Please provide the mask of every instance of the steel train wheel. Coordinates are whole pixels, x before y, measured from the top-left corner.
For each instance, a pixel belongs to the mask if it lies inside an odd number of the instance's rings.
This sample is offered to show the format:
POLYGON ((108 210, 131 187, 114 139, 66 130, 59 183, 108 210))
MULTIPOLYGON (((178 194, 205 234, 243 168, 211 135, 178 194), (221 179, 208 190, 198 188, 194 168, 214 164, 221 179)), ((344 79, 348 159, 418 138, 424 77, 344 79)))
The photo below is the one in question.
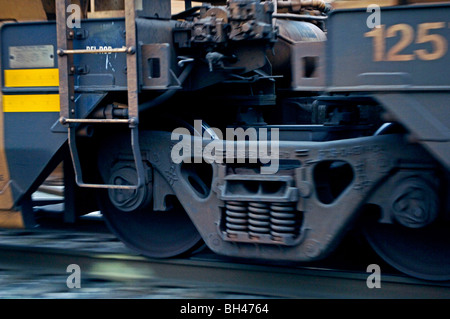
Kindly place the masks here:
MULTIPOLYGON (((414 277, 427 280, 442 281, 450 281, 450 223, 438 219, 439 199, 434 189, 416 177, 404 181, 404 184, 397 187, 398 194, 394 194, 394 216, 396 220, 393 224, 387 224, 379 223, 375 220, 367 221, 364 230, 364 235, 375 252, 389 264, 400 271, 414 277)), ((373 135, 380 135, 405 132, 402 127, 394 123, 386 123, 373 135)))
MULTIPOLYGON (((184 209, 175 197, 171 203, 173 207, 166 211, 153 211, 152 192, 152 183, 137 191, 113 190, 99 192, 99 205, 109 229, 127 246, 145 256, 152 258, 167 258, 189 254, 205 246, 200 235, 184 209)), ((109 134, 100 142, 101 148, 98 164, 100 168, 111 165, 111 170, 103 169, 103 178, 110 184, 135 185, 137 180, 134 166, 117 160, 122 150, 129 148, 126 134, 109 134)), ((155 118, 155 127, 170 131, 178 127, 187 127, 193 134, 196 130, 189 122, 180 118, 169 115, 160 118, 155 118)), ((202 123, 201 132, 196 132, 200 135, 208 136, 212 139, 218 138, 206 123, 202 123)), ((201 179, 193 173, 189 177, 205 192, 201 179)), ((186 169, 185 173, 189 173, 186 169)))
POLYGON ((413 229, 394 224, 388 224, 372 223, 365 228, 365 235, 372 248, 390 265, 404 273, 414 277, 427 280, 442 281, 450 280, 450 228, 442 225, 433 225, 419 229, 413 229))
POLYGON ((152 258, 167 258, 190 253, 201 247, 204 244, 200 235, 180 203, 175 203, 170 211, 156 212, 149 208, 143 208, 128 212, 122 211, 115 207, 110 200, 107 192, 103 192, 100 198, 104 218, 111 231, 125 244, 130 248, 145 256, 152 258))
MULTIPOLYGON (((125 244, 130 248, 145 256, 152 258, 168 258, 192 253, 205 247, 203 240, 181 204, 175 199, 171 202, 172 206, 168 211, 153 211, 152 192, 152 184, 135 192, 131 191, 100 191, 98 198, 100 207, 106 223, 111 231, 125 244)), ((137 182, 134 166, 116 161, 122 149, 126 149, 129 137, 124 134, 109 134, 102 140, 98 164, 100 168, 109 165, 114 166, 109 170, 102 171, 109 171, 109 178, 105 172, 103 176, 109 184, 124 184, 133 185, 137 182)), ((187 127, 193 134, 195 129, 189 122, 180 118, 169 115, 154 119, 155 127, 170 131, 178 127, 187 127)), ((202 123, 202 132, 196 132, 200 134, 208 133, 211 139, 216 139, 215 134, 206 123, 202 123)), ((190 176, 196 181, 196 185, 202 185, 198 180, 197 176, 190 176)))
MULTIPOLYGON (((113 190, 104 190, 99 193, 99 205, 109 229, 125 244, 132 249, 150 258, 167 258, 189 253, 201 247, 203 243, 200 235, 182 206, 175 198, 168 204, 170 208, 166 211, 154 211, 152 199, 153 193, 152 181, 147 181, 146 185, 137 190, 127 190, 123 189, 113 190)), ((135 185, 137 181, 136 171, 133 164, 118 161, 111 169, 108 183, 118 185, 135 185)), ((151 172, 151 168, 147 167, 148 171, 151 172)))

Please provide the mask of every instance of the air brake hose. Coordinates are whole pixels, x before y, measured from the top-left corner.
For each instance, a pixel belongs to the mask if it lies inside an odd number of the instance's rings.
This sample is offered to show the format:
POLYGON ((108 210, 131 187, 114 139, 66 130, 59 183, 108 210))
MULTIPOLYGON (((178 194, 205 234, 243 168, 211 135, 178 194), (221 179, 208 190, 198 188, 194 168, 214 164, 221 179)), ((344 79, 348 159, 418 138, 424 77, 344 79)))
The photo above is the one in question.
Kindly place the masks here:
MULTIPOLYGON (((154 99, 139 105, 139 112, 143 112, 160 105, 170 99, 178 90, 177 88, 172 88, 170 89, 169 89, 165 92, 154 99)), ((183 84, 191 72, 193 68, 193 63, 189 63, 177 79, 180 84, 183 84)))

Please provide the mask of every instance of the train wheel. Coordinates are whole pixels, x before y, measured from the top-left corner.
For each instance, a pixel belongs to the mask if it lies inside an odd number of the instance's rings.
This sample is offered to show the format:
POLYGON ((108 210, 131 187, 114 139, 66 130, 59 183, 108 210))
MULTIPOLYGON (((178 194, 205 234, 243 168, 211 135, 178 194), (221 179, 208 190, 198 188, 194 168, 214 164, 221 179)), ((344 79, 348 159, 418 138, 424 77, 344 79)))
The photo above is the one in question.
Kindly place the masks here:
POLYGON ((450 229, 441 225, 419 229, 410 229, 398 225, 373 223, 365 228, 365 234, 368 241, 375 251, 390 265, 404 273, 414 277, 427 280, 444 281, 450 280, 450 229))
MULTIPOLYGON (((150 258, 167 258, 189 253, 201 247, 203 243, 200 235, 183 208, 178 202, 174 202, 171 209, 167 211, 153 211, 151 199, 151 186, 148 186, 137 191, 127 190, 114 190, 102 191, 99 197, 101 209, 105 220, 111 231, 124 243, 132 249, 150 258)), ((109 181, 115 184, 130 185, 136 183, 136 175, 132 168, 121 165, 114 169, 109 181)))
POLYGON ((407 274, 421 279, 443 281, 450 280, 450 224, 439 216, 439 197, 434 187, 421 178, 414 176, 400 180, 392 192, 391 197, 387 199, 390 204, 390 212, 393 223, 380 223, 376 221, 368 222, 365 231, 366 237, 373 248, 384 260, 397 269, 407 274))
MULTIPOLYGON (((436 189, 422 179, 415 177, 411 177, 402 181, 396 188, 392 195, 391 202, 391 212, 395 222, 391 224, 379 223, 375 220, 367 221, 364 231, 365 237, 376 253, 392 266, 402 272, 414 277, 427 280, 444 281, 450 280, 450 222, 439 218, 438 213, 440 208, 439 199, 436 189)), ((386 123, 374 135, 405 133, 404 128, 394 123, 386 123)))

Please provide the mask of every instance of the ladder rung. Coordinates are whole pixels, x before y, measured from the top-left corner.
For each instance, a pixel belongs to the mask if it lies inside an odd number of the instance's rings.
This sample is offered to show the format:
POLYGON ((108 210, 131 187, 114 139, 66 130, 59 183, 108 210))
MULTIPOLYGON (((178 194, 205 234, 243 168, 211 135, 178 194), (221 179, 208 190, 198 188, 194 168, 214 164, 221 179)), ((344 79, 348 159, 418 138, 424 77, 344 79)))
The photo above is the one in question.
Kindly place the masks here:
POLYGON ((59 121, 63 124, 77 123, 106 124, 138 124, 136 123, 136 119, 130 118, 132 119, 70 119, 62 117, 59 121))
POLYGON ((95 49, 91 50, 85 49, 78 49, 70 50, 58 49, 56 53, 60 56, 68 55, 81 54, 97 54, 118 53, 123 53, 134 54, 135 52, 136 51, 134 47, 125 47, 121 48, 103 49, 95 49))

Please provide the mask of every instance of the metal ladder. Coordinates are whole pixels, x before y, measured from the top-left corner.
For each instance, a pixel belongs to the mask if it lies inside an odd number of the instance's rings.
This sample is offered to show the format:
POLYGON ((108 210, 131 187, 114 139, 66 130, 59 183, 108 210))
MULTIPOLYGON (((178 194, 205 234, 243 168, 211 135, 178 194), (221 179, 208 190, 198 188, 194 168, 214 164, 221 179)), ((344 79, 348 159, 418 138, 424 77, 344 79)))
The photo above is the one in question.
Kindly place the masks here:
POLYGON ((75 173, 75 179, 78 186, 90 188, 136 190, 144 185, 145 175, 145 171, 142 160, 139 143, 139 116, 137 66, 136 47, 136 27, 135 20, 136 16, 135 5, 135 1, 125 1, 125 17, 126 39, 126 47, 106 50, 73 50, 74 30, 67 27, 67 8, 71 0, 56 0, 56 7, 57 41, 57 47, 59 75, 60 111, 60 122, 68 128, 68 142, 75 173), (128 98, 128 119, 84 119, 76 117, 76 111, 74 77, 70 75, 70 71, 73 61, 73 55, 78 54, 95 54, 98 53, 120 53, 127 54, 127 76, 128 98), (82 172, 78 151, 76 145, 76 129, 77 125, 82 123, 101 124, 128 124, 131 132, 131 144, 137 175, 137 181, 136 185, 90 184, 83 181, 82 172))

